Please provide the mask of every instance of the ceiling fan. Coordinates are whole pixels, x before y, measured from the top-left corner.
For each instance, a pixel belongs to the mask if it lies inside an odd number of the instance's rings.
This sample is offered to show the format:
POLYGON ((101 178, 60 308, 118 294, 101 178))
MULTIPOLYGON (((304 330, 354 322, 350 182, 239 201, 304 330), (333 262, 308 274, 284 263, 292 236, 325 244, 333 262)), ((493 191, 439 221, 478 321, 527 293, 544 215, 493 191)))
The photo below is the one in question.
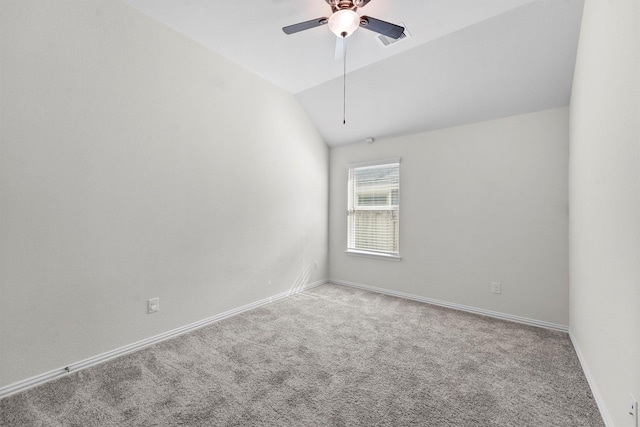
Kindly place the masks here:
POLYGON ((404 34, 405 28, 401 26, 381 20, 367 16, 359 16, 355 11, 360 7, 366 6, 371 0, 325 0, 330 6, 333 13, 330 17, 322 17, 284 27, 282 29, 288 35, 292 34, 327 24, 330 30, 337 36, 336 53, 336 59, 340 56, 344 58, 343 79, 343 124, 346 124, 346 40, 359 26, 394 39, 400 39, 404 34))
POLYGON ((284 27, 283 30, 288 35, 323 25, 328 24, 330 30, 340 38, 344 39, 350 36, 359 26, 394 39, 400 38, 404 32, 404 27, 374 18, 366 16, 359 16, 356 12, 357 8, 366 6, 371 0, 325 0, 331 7, 333 14, 329 17, 322 17, 284 27))

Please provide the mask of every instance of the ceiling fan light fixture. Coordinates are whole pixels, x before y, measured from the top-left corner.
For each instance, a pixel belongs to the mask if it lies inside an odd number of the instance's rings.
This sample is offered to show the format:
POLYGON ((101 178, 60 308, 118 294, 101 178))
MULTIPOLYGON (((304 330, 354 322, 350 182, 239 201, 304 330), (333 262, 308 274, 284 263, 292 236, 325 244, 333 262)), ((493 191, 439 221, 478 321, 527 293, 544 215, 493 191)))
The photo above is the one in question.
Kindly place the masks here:
POLYGON ((334 12, 329 19, 328 24, 330 30, 339 37, 349 37, 360 25, 360 18, 358 14, 352 10, 345 9, 334 12))

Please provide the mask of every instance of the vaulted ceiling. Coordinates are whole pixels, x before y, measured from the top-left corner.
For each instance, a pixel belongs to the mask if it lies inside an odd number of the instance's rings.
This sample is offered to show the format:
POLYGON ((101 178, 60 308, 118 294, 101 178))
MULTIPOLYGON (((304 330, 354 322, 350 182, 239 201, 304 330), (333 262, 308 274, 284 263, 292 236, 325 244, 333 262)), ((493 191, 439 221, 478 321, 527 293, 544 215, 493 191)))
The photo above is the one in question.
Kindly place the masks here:
POLYGON ((315 18, 330 16, 331 10, 325 0, 264 0, 258 1, 196 0, 123 0, 142 12, 295 95, 329 145, 334 146, 361 141, 368 137, 381 138, 453 126, 569 105, 583 4, 583 0, 373 0, 357 13, 406 26, 409 37, 385 47, 376 33, 360 28, 347 39, 346 124, 343 124, 343 62, 341 54, 336 57, 336 38, 326 25, 290 35, 284 34, 281 27, 315 18))

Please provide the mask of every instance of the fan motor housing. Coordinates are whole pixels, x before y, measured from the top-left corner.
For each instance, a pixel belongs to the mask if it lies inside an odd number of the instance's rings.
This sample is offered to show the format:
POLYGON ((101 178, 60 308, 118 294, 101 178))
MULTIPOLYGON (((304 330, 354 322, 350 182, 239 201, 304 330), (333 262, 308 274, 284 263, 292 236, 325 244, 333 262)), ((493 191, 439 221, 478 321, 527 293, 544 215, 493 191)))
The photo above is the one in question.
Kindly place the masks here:
MULTIPOLYGON (((355 11, 356 10, 358 6, 355 4, 353 0, 327 0, 327 2, 331 5, 333 13, 334 12, 341 10, 351 10, 355 11)), ((359 0, 356 0, 356 4, 359 1, 359 0)), ((361 4, 363 2, 360 0, 361 4)))

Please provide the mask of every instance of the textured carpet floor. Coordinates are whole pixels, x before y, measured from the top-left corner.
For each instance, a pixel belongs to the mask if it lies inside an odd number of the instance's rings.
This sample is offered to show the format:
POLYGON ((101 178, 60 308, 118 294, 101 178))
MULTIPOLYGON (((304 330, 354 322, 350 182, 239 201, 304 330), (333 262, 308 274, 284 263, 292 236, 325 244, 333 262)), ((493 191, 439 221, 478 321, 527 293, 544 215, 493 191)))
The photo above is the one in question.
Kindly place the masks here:
POLYGON ((567 334, 483 317, 341 286, 324 285, 125 356, 67 376, 0 401, 0 425, 5 426, 425 426, 604 426, 567 334))

